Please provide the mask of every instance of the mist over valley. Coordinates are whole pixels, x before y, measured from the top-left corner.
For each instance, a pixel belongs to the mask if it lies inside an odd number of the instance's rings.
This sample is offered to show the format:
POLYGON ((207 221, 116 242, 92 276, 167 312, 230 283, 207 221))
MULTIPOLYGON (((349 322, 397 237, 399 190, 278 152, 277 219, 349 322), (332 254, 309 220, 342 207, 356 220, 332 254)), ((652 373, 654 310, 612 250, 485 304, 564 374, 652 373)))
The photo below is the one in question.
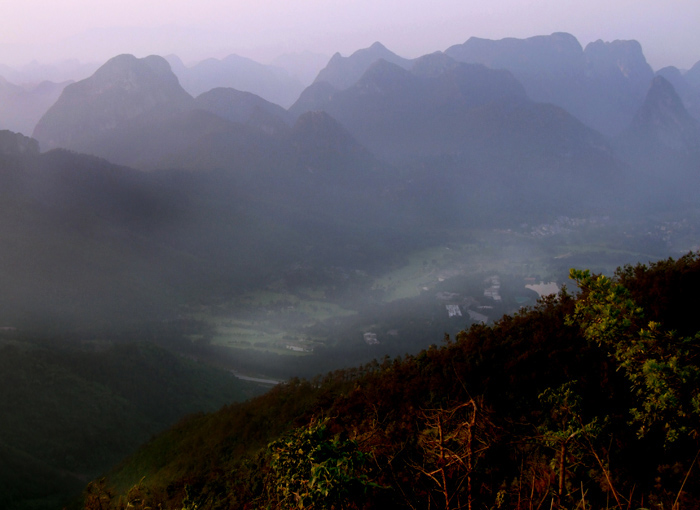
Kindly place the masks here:
POLYGON ((668 66, 654 72, 637 41, 592 42, 583 47, 573 35, 559 32, 523 39, 472 39, 417 58, 403 58, 378 42, 346 56, 297 55, 265 65, 237 55, 186 65, 175 55, 117 55, 98 66, 0 68, 0 384, 0 466, 0 506, 7 508, 59 508, 136 448, 189 413, 208 412, 264 393, 277 384, 421 352, 474 326, 489 325, 538 303, 539 298, 575 284, 568 279, 570 267, 612 276, 617 267, 681 257, 698 249, 700 172, 700 61, 687 71, 668 66))

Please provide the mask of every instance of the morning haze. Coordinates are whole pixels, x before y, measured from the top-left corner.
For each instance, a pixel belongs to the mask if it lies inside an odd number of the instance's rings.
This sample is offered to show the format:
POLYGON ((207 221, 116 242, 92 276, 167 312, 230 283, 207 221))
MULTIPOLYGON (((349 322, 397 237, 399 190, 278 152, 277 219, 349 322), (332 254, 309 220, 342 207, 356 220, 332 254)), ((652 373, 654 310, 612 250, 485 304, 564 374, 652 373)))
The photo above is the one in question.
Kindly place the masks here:
POLYGON ((195 3, 187 0, 140 2, 136 0, 90 2, 86 0, 70 0, 59 4, 45 0, 32 0, 21 3, 3 5, 3 16, 0 24, 0 63, 22 65, 35 60, 43 64, 75 58, 85 62, 102 61, 121 52, 139 56, 177 54, 189 64, 211 56, 220 58, 233 53, 267 63, 279 54, 311 51, 331 55, 337 51, 346 54, 379 40, 404 57, 415 57, 445 48, 472 36, 494 39, 509 37, 521 38, 561 31, 575 34, 584 45, 594 40, 636 39, 642 43, 652 66, 656 69, 670 65, 687 69, 695 63, 693 49, 700 45, 696 22, 700 17, 700 7, 694 2, 677 1, 665 2, 624 0, 615 2, 537 1, 500 0, 489 2, 442 0, 426 6, 423 2, 318 0, 286 2, 277 0, 254 2, 230 2, 209 0, 195 3))
POLYGON ((4 7, 0 25, 0 506, 9 510, 75 508, 462 508, 614 507, 698 508, 700 480, 692 468, 698 445, 697 284, 700 279, 700 40, 694 23, 700 13, 691 2, 489 2, 308 1, 30 2, 4 7), (460 462, 442 464, 439 449, 454 451, 460 462), (442 426, 456 441, 435 442, 434 431, 442 426), (320 465, 326 477, 317 491, 320 465))

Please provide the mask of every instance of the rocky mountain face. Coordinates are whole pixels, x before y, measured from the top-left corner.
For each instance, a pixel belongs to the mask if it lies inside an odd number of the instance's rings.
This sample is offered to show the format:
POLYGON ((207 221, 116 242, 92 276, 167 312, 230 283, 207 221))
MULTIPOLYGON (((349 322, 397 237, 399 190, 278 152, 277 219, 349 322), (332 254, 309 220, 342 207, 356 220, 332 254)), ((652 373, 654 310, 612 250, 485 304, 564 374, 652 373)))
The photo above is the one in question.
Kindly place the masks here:
POLYGON ((696 87, 691 84, 683 73, 677 68, 673 66, 668 66, 657 71, 655 76, 661 76, 671 84, 682 101, 685 108, 695 119, 700 121, 700 87, 696 87))
POLYGON ((513 39, 491 40, 471 38, 463 44, 450 47, 444 52, 459 62, 480 63, 495 69, 508 69, 523 84, 529 97, 538 102, 549 102, 562 107, 588 125, 607 135, 617 134, 627 126, 644 99, 644 95, 653 76, 653 72, 644 57, 640 45, 636 41, 592 42, 584 50, 574 37, 565 33, 555 33, 548 36, 538 36, 526 39, 513 39))
POLYGON ((672 84, 659 74, 654 78, 645 100, 627 129, 614 141, 617 152, 633 169, 629 186, 629 194, 637 196, 639 200, 645 202, 648 209, 676 207, 683 204, 692 205, 696 200, 696 190, 700 182, 700 123, 689 114, 672 84))
POLYGON ((465 111, 493 102, 526 97, 522 86, 507 72, 489 70, 483 66, 460 64, 435 53, 419 59, 410 71, 384 60, 376 61, 351 88, 336 91, 326 83, 318 82, 307 89, 290 111, 294 116, 306 111, 323 110, 341 122, 363 144, 379 155, 396 161, 420 154, 436 153, 465 141, 464 134, 454 131, 455 123, 461 124, 465 111))
POLYGON ((445 195, 453 198, 439 202, 445 211, 453 211, 466 202, 481 211, 494 211, 499 203, 531 210, 549 207, 556 209, 564 204, 566 195, 569 206, 582 201, 581 190, 601 187, 605 181, 611 191, 619 181, 620 166, 605 138, 560 108, 528 100, 524 87, 508 71, 490 69, 482 65, 459 63, 440 52, 417 59, 409 71, 383 60, 376 61, 354 85, 344 90, 334 90, 328 83, 318 82, 308 88, 289 112, 296 114, 309 110, 323 110, 339 121, 349 132, 374 153, 400 167, 412 169, 411 177, 416 193, 411 198, 418 201, 445 195), (436 188, 438 182, 449 183, 450 190, 436 188), (421 194, 418 189, 433 190, 430 194, 421 194))
POLYGON ((193 108, 194 100, 179 84, 168 64, 162 57, 154 56, 138 59, 131 55, 120 55, 108 61, 90 77, 66 87, 57 101, 40 120, 32 134, 40 143, 44 150, 59 147, 101 155, 92 148, 113 132, 127 127, 130 123, 142 121, 147 118, 164 118, 193 108))
POLYGON ((630 125, 618 139, 619 144, 629 159, 639 165, 648 166, 650 161, 658 161, 671 157, 700 155, 700 123, 689 114, 682 101, 671 83, 659 74, 654 79, 648 91, 645 101, 638 111, 630 125))
POLYGON ((670 150, 686 152, 692 152, 700 150, 700 123, 689 114, 672 84, 662 76, 658 76, 653 79, 644 103, 635 116, 629 130, 643 140, 643 145, 652 150, 670 150))

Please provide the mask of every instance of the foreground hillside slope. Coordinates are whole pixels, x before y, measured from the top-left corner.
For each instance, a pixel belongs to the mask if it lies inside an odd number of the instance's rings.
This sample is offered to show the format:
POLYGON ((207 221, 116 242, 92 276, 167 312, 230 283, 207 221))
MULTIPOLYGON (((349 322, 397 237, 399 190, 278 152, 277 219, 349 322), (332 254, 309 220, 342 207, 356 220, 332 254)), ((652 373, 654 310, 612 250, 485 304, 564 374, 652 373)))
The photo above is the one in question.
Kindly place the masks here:
POLYGON ((0 405, 4 411, 0 419, 0 507, 7 509, 56 509, 79 494, 86 481, 107 469, 131 450, 187 413, 216 410, 225 403, 242 400, 260 393, 259 389, 224 372, 187 360, 153 344, 143 342, 149 335, 132 336, 130 343, 114 344, 106 340, 85 340, 76 335, 68 338, 28 339, 18 332, 1 331, 0 339, 0 405))
POLYGON ((689 312, 700 276, 700 255, 690 254, 680 259, 620 268, 612 279, 571 271, 582 291, 576 298, 565 292, 543 299, 535 308, 502 318, 493 327, 476 326, 441 345, 418 354, 335 372, 310 381, 294 380, 244 404, 231 405, 214 414, 192 416, 151 441, 107 477, 89 485, 85 493, 85 509, 138 507, 187 508, 503 508, 574 507, 583 501, 592 508, 664 507, 695 508, 700 500, 700 474, 693 469, 699 428, 698 320, 689 312))

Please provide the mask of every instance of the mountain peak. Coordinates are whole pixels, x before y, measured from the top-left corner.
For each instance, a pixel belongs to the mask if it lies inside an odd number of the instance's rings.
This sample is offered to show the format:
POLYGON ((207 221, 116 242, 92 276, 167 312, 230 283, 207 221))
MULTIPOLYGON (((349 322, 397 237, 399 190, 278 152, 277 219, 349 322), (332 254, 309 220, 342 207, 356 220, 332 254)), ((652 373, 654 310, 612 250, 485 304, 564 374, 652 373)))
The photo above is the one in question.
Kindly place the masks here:
POLYGON ((640 43, 635 40, 617 40, 610 42, 605 42, 598 40, 588 44, 583 52, 590 73, 604 76, 615 77, 618 82, 624 81, 630 87, 629 92, 638 97, 643 98, 648 84, 652 79, 654 74, 652 69, 647 62, 640 43))
POLYGON ((690 115, 689 115, 676 91, 671 83, 661 75, 656 75, 652 81, 644 103, 635 120, 636 123, 664 125, 679 124, 686 124, 694 122, 690 115))
POLYGON ((684 75, 685 79, 694 87, 700 90, 700 61, 697 61, 684 75))
POLYGON ((314 83, 325 81, 329 83, 339 90, 343 90, 348 88, 355 84, 370 67, 376 62, 381 59, 406 69, 411 67, 412 61, 399 56, 389 50, 379 42, 375 42, 368 48, 358 50, 348 57, 342 57, 338 52, 333 56, 325 68, 320 71, 314 83))
POLYGON ((114 129, 120 128, 127 122, 140 116, 180 111, 191 107, 195 101, 180 85, 169 64, 164 58, 154 55, 140 59, 128 54, 122 54, 109 60, 90 77, 65 87, 60 97, 41 119, 34 130, 34 136, 45 149, 59 147, 90 151, 90 145, 88 141, 114 129))
POLYGON ((660 146, 666 149, 679 150, 683 151, 700 149, 700 124, 689 114, 671 83, 664 76, 657 75, 652 81, 645 100, 642 106, 635 117, 630 128, 630 133, 643 138, 645 146, 660 146))
POLYGON ((126 91, 147 86, 166 84, 170 87, 179 86, 178 80, 172 72, 170 65, 163 57, 152 55, 141 59, 129 54, 122 54, 109 60, 94 73, 90 80, 96 85, 105 85, 111 87, 119 87, 126 91))
POLYGON ((386 47, 380 42, 376 41, 368 48, 369 50, 378 51, 388 51, 386 47))

